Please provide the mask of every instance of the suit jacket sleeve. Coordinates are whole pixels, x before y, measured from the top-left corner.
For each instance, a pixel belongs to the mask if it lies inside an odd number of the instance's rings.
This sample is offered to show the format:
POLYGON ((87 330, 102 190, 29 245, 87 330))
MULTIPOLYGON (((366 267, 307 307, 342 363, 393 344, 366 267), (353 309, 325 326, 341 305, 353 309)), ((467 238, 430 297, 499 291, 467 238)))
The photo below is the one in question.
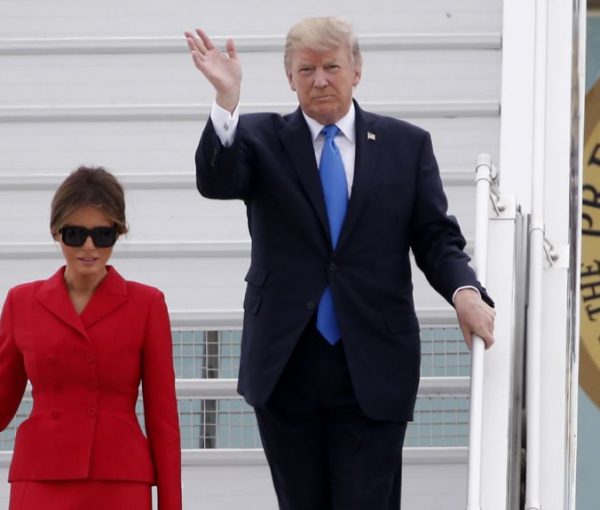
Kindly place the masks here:
POLYGON ((411 224, 411 245, 417 264, 424 273, 431 285, 452 305, 452 297, 455 290, 463 286, 474 286, 479 290, 483 299, 493 307, 493 302, 478 281, 475 273, 468 263, 470 259, 464 252, 466 242, 454 217, 447 215, 447 200, 443 189, 438 167, 433 151, 430 135, 426 133, 420 149, 415 207, 411 224))
POLYGON ((172 354, 172 340, 168 313, 163 294, 157 291, 153 299, 147 320, 142 362, 142 382, 145 423, 156 473, 158 493, 158 510, 181 510, 181 449, 172 354))
POLYGON ((11 294, 9 293, 4 304, 0 320, 0 431, 4 430, 9 424, 15 415, 19 406, 26 386, 27 380, 23 357, 15 342, 12 314, 11 294))
POLYGON ((253 165, 251 159, 251 152, 244 138, 244 119, 240 117, 235 138, 231 147, 225 147, 218 138, 211 120, 208 121, 201 138, 195 156, 197 187, 200 193, 207 198, 228 199, 240 199, 247 200, 251 194, 253 183, 253 165))

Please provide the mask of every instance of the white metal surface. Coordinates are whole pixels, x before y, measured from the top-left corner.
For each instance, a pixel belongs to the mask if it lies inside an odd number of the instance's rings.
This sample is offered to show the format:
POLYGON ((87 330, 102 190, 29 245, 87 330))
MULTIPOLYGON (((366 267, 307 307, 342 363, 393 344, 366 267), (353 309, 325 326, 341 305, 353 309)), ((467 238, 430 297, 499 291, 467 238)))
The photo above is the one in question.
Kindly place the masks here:
MULTIPOLYGON (((556 247, 571 244, 570 213, 573 187, 578 185, 577 173, 571 170, 578 158, 580 137, 573 136, 582 117, 581 99, 573 95, 574 87, 580 86, 573 71, 573 29, 582 22, 574 13, 574 8, 583 9, 583 3, 564 0, 544 3, 547 8, 545 48, 547 52, 546 73, 541 78, 546 88, 546 99, 543 105, 534 106, 539 100, 535 83, 537 50, 535 28, 539 21, 536 3, 504 0, 501 160, 503 191, 517 195, 524 214, 529 214, 533 209, 532 170, 540 161, 534 162, 534 137, 543 122, 545 131, 544 148, 545 170, 543 231, 556 247)), ((569 275, 577 261, 572 258, 568 263, 569 269, 552 267, 542 271, 541 314, 541 335, 544 342, 540 352, 539 389, 541 394, 540 419, 541 426, 537 431, 540 446, 538 471, 539 501, 529 500, 527 504, 539 505, 545 510, 563 510, 570 507, 567 486, 573 478, 573 431, 569 423, 572 406, 573 380, 576 376, 576 367, 572 355, 574 308, 571 303, 577 301, 577 289, 569 279, 569 275)), ((577 247, 571 245, 568 252, 577 254, 577 247)), ((539 223, 534 225, 535 231, 541 234, 539 223)), ((528 403, 527 414, 532 412, 528 403)))
MULTIPOLYGON (((519 291, 522 281, 516 281, 519 245, 517 226, 518 211, 507 206, 500 214, 490 213, 488 248, 487 288, 495 302, 496 315, 494 332, 495 344, 485 355, 485 369, 483 389, 484 400, 483 405, 481 483, 481 505, 484 510, 512 510, 516 507, 514 501, 514 478, 518 478, 519 464, 513 460, 520 457, 521 445, 519 440, 521 389, 516 375, 522 356, 517 340, 519 336, 519 309, 524 306, 524 297, 519 291)), ((514 197, 503 196, 503 201, 508 204, 514 203, 514 197)))
MULTIPOLYGON (((75 114, 64 108, 71 105, 88 106, 79 115, 94 114, 93 105, 131 105, 153 105, 183 105, 185 111, 171 110, 179 116, 193 114, 195 110, 187 106, 212 102, 212 88, 206 83, 200 82, 184 48, 180 47, 177 53, 170 52, 170 46, 155 48, 156 53, 136 53, 124 47, 102 53, 88 50, 88 40, 73 41, 70 53, 57 50, 53 54, 48 49, 59 45, 63 40, 45 40, 47 53, 40 53, 33 48, 27 53, 15 46, 13 54, 0 52, 4 64, 15 71, 0 76, 0 92, 1 118, 20 119, 36 115, 42 119, 75 114), (36 96, 36 77, 42 73, 48 78, 43 95, 36 96), (56 107, 46 110, 32 109, 32 105, 56 107), (139 82, 150 83, 152 87, 139 87, 139 82), (70 95, 63 94, 66 88, 73 89, 70 95), (94 86, 93 83, 104 83, 105 87, 94 86), (52 72, 57 68, 63 69, 62 73, 52 72), (179 76, 174 82, 171 76, 179 76)), ((492 101, 498 97, 500 81, 500 52, 494 48, 482 48, 475 40, 471 47, 459 48, 449 36, 446 47, 442 47, 444 39, 425 35, 411 46, 400 36, 375 39, 360 48, 369 56, 364 65, 362 82, 356 93, 360 101, 380 100, 384 102, 391 97, 402 97, 404 101, 430 102, 449 101, 492 101), (387 65, 391 60, 397 64, 391 68, 387 65)), ((275 36, 270 48, 252 52, 242 37, 240 57, 244 64, 244 87, 253 93, 241 101, 244 108, 263 110, 296 108, 295 96, 287 84, 281 61, 282 36, 275 36)), ((122 108, 112 113, 124 115, 127 111, 122 108)), ((144 43, 146 39, 131 39, 132 43, 144 43)), ((149 110, 156 116, 162 112, 149 110)), ((113 41, 109 39, 105 43, 108 47, 113 41)), ((104 115, 111 113, 109 108, 104 115)))
MULTIPOLYGON (((203 126, 201 111, 195 121, 142 121, 94 122, 92 117, 89 122, 0 123, 0 173, 4 175, 39 173, 66 173, 81 164, 102 164, 117 173, 177 173, 194 171, 193 157, 203 126)), ((499 151, 498 133, 500 122, 497 113, 489 117, 423 118, 406 118, 431 132, 438 162, 442 168, 455 169, 471 168, 473 155, 486 151, 495 159, 499 151)))
POLYGON ((76 0, 62 0, 59 7, 44 0, 30 0, 24 8, 22 0, 3 0, 0 21, 0 32, 6 38, 26 38, 37 37, 41 34, 48 37, 63 37, 138 36, 151 37, 180 35, 183 30, 197 26, 208 27, 214 34, 249 34, 256 35, 271 34, 275 30, 285 33, 292 24, 302 17, 330 15, 336 13, 354 22, 360 32, 393 32, 408 33, 436 32, 453 33, 497 31, 501 28, 502 4, 499 0, 430 0, 419 2, 390 2, 386 0, 373 0, 367 4, 363 2, 336 0, 325 5, 319 0, 307 0, 301 3, 265 0, 258 4, 251 2, 235 2, 235 16, 231 16, 231 6, 223 3, 199 3, 193 0, 182 0, 168 7, 162 0, 137 0, 124 3, 119 0, 107 0, 103 2, 83 3, 76 0))
POLYGON ((581 61, 577 62, 577 26, 581 27, 586 21, 580 14, 586 2, 565 1, 548 3, 548 59, 546 119, 547 133, 545 215, 545 236, 556 246, 569 246, 569 258, 567 267, 552 266, 546 269, 543 292, 545 309, 543 325, 542 404, 542 416, 541 505, 543 510, 555 508, 573 510, 575 505, 569 485, 574 482, 576 429, 572 426, 576 419, 576 387, 572 382, 578 378, 578 360, 574 357, 573 344, 579 341, 579 331, 572 326, 578 322, 579 288, 576 275, 579 271, 579 230, 581 187, 581 168, 578 163, 582 153, 582 139, 581 132, 584 115, 583 95, 581 91, 583 71, 581 61), (552 443, 552 450, 546 447, 552 443), (551 348, 546 347, 549 340, 551 348))

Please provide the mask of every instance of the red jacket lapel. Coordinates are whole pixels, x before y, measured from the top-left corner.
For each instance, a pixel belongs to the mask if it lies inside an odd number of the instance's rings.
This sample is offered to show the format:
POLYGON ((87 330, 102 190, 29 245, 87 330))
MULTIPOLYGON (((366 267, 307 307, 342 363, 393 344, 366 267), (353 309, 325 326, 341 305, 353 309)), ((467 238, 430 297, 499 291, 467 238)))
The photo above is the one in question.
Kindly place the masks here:
POLYGON ((70 298, 64 278, 64 273, 65 267, 63 266, 52 276, 43 282, 41 286, 35 294, 35 298, 49 311, 63 322, 87 338, 88 336, 80 318, 75 309, 70 298))
POLYGON ((126 303, 128 298, 126 281, 121 276, 112 266, 108 266, 107 274, 95 291, 82 313, 78 315, 71 301, 64 278, 64 267, 60 268, 57 272, 43 283, 36 294, 36 298, 42 305, 63 322, 88 339, 87 329, 95 323, 126 303))
POLYGON ((108 273, 96 289, 92 297, 80 316, 82 324, 86 329, 125 304, 128 300, 127 283, 115 269, 111 266, 107 266, 108 273))

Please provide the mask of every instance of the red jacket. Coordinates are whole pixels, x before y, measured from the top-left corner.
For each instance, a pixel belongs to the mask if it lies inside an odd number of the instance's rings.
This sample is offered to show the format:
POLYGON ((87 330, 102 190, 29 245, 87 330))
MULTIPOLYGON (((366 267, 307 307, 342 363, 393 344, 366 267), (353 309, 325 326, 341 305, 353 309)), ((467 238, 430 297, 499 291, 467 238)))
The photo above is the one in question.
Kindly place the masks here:
POLYGON ((177 510, 181 508, 181 484, 180 441, 173 368, 170 324, 163 294, 158 289, 123 279, 111 266, 81 315, 76 314, 63 277, 64 267, 47 280, 24 284, 11 289, 4 304, 0 321, 0 432, 8 425, 17 411, 28 379, 32 383, 33 407, 31 414, 18 428, 8 480, 116 480, 155 483, 158 487, 158 501, 160 510, 177 510), (135 409, 140 383, 142 382, 146 437, 137 421, 135 409))

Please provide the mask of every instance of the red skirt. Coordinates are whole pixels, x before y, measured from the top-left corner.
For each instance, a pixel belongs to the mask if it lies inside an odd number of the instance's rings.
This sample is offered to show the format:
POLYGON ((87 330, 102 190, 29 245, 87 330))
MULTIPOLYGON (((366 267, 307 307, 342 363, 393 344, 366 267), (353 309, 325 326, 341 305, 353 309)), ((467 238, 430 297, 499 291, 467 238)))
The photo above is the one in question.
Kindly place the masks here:
POLYGON ((151 485, 143 483, 114 481, 79 480, 81 481, 15 481, 11 483, 9 510, 123 510, 152 510, 152 500, 151 485))

